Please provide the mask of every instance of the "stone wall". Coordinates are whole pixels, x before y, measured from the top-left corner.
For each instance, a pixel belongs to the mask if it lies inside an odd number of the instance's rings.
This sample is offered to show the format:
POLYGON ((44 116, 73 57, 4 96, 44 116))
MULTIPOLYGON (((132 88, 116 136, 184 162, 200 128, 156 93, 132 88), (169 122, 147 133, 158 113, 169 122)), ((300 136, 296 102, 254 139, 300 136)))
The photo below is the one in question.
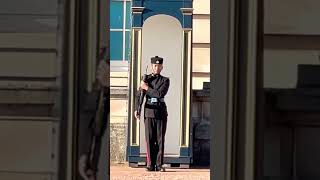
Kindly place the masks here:
POLYGON ((127 123, 111 123, 110 126, 110 161, 113 163, 124 163, 126 160, 126 156, 127 136, 127 123))
POLYGON ((117 87, 115 88, 111 88, 110 95, 110 111, 111 109, 110 118, 110 159, 111 163, 115 164, 118 163, 125 163, 126 159, 126 153, 128 133, 127 134, 128 128, 127 108, 128 96, 128 89, 126 88, 121 88, 117 87))

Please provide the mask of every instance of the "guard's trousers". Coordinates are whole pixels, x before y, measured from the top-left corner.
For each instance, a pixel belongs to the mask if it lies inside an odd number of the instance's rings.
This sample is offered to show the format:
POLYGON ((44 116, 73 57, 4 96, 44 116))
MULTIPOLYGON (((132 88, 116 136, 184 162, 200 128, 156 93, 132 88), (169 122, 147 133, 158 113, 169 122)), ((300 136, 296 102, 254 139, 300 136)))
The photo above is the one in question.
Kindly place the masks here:
POLYGON ((167 118, 161 119, 152 118, 148 118, 146 117, 144 121, 145 123, 145 134, 147 153, 147 164, 148 166, 152 166, 156 165, 159 166, 163 165, 164 154, 164 150, 165 136, 167 124, 167 118))

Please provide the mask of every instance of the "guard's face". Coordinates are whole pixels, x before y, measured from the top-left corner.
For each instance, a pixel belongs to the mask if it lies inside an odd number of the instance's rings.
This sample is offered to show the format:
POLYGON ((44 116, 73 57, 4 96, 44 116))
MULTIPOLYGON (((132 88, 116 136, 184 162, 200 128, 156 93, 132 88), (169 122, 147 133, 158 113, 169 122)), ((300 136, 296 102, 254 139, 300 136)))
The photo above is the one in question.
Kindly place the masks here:
POLYGON ((152 72, 155 74, 160 74, 161 70, 162 72, 163 66, 162 64, 161 64, 152 64, 152 72))

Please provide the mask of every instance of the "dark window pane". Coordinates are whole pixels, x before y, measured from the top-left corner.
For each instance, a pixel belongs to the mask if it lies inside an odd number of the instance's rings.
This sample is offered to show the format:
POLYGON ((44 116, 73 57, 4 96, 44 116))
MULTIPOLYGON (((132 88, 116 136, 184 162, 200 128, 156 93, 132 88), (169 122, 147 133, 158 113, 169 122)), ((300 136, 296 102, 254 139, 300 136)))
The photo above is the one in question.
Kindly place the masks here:
POLYGON ((123 27, 123 2, 121 1, 111 1, 110 4, 110 28, 113 29, 122 29, 123 27))
POLYGON ((126 5, 126 29, 131 29, 131 17, 132 19, 131 12, 131 2, 127 2, 126 5))
POLYGON ((122 31, 118 32, 120 31, 114 32, 116 31, 111 31, 110 34, 110 52, 111 60, 123 60, 123 55, 122 57, 123 51, 123 33, 122 31))

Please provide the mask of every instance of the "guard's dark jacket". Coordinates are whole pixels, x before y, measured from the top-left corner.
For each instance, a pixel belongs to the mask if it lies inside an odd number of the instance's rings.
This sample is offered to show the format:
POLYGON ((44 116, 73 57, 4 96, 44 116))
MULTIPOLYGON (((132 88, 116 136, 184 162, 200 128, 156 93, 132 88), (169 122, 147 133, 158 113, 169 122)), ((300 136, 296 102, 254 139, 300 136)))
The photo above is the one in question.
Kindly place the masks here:
MULTIPOLYGON (((163 76, 159 74, 155 75, 153 74, 149 74, 151 75, 147 75, 147 83, 149 87, 147 92, 146 90, 146 101, 144 111, 144 117, 148 118, 152 118, 161 119, 165 118, 168 116, 167 109, 165 102, 162 102, 169 89, 170 82, 169 78, 163 76), (158 99, 158 103, 151 103, 150 100, 152 98, 156 98, 158 99)), ((136 105, 136 111, 139 104, 140 91, 137 92, 136 105)))

